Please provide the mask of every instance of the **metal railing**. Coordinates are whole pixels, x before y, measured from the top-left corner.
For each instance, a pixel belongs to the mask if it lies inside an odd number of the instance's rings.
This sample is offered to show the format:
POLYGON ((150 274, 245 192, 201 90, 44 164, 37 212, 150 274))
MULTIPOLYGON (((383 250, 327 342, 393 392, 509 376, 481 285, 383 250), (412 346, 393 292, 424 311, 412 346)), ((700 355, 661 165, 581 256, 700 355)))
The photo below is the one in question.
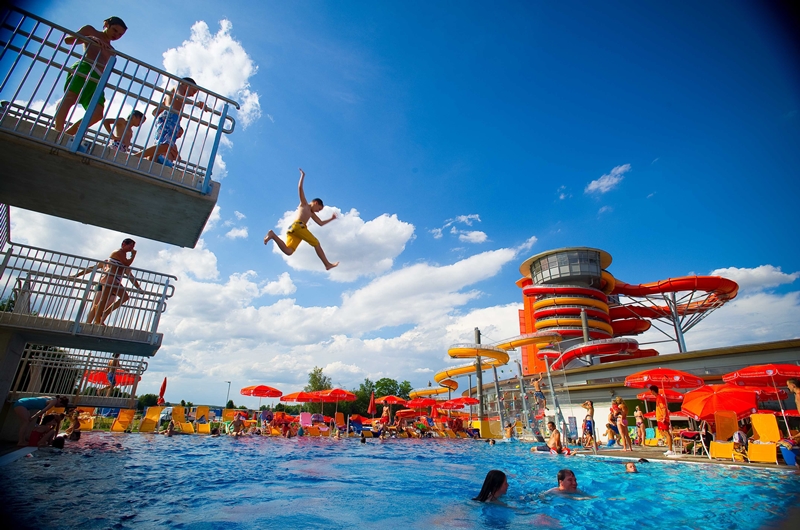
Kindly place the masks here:
POLYGON ((161 314, 166 310, 166 302, 174 293, 175 276, 139 269, 110 264, 106 262, 18 244, 12 242, 0 258, 0 324, 38 329, 104 337, 155 344, 158 340, 157 330, 161 314), (89 316, 101 314, 115 302, 124 298, 124 303, 109 314, 103 323, 87 322, 89 316))
POLYGON ((10 225, 10 207, 6 204, 0 204, 0 252, 4 251, 6 246, 11 241, 10 225))
POLYGON ((69 397, 71 404, 116 407, 129 407, 135 402, 137 387, 142 374, 146 371, 148 364, 142 357, 136 356, 113 354, 108 352, 60 348, 30 344, 26 344, 12 383, 11 390, 7 398, 11 401, 26 397, 45 395, 61 395, 69 397))
POLYGON ((207 194, 211 189, 211 176, 222 134, 232 134, 236 122, 229 114, 230 106, 240 108, 235 101, 183 80, 158 68, 116 51, 101 65, 97 46, 83 36, 13 6, 0 11, 0 123, 1 130, 112 165, 207 194), (55 120, 69 74, 84 79, 77 98, 89 100, 84 113, 79 102, 68 111, 63 131, 56 131, 55 120), (165 98, 184 90, 197 91, 191 98, 188 93, 181 108, 165 105, 165 98), (93 125, 83 118, 75 131, 69 131, 70 124, 76 125, 79 118, 93 116, 97 108, 102 108, 102 119, 93 125), (111 138, 116 124, 122 129, 121 138, 130 137, 130 142, 121 147, 111 138), (154 116, 176 123, 172 135, 166 126, 160 135, 154 116), (137 127, 132 125, 129 117, 134 110, 142 112, 147 121, 137 127), (77 71, 79 63, 92 71, 84 74, 77 71), (110 90, 110 96, 104 105, 102 100, 110 90), (86 88, 96 82, 97 89, 86 88))

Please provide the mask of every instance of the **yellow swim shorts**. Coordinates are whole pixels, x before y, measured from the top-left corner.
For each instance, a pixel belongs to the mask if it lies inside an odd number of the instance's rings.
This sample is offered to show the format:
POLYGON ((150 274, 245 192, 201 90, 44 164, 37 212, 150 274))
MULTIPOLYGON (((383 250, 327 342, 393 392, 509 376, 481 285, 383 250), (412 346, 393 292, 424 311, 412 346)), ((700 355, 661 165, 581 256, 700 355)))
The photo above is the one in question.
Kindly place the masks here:
POLYGON ((287 233, 286 245, 294 250, 296 250, 301 241, 305 241, 315 248, 320 245, 319 241, 315 238, 307 228, 305 224, 299 221, 295 221, 291 226, 287 233))

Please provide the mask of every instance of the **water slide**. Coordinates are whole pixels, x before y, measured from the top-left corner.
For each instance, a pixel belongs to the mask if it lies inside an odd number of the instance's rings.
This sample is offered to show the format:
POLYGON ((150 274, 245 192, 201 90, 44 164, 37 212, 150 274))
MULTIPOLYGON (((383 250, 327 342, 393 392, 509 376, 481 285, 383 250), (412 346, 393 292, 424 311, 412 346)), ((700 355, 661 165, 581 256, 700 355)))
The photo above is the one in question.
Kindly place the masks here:
POLYGON ((509 358, 508 350, 530 345, 543 345, 557 343, 563 339, 560 334, 550 331, 546 331, 521 335, 496 343, 488 345, 476 344, 456 344, 448 350, 448 355, 455 359, 471 359, 472 361, 468 364, 448 368, 434 374, 434 381, 441 386, 416 389, 409 394, 410 398, 436 396, 457 390, 458 384, 453 378, 461 376, 475 374, 477 370, 476 357, 481 356, 481 366, 483 370, 508 364, 509 358))

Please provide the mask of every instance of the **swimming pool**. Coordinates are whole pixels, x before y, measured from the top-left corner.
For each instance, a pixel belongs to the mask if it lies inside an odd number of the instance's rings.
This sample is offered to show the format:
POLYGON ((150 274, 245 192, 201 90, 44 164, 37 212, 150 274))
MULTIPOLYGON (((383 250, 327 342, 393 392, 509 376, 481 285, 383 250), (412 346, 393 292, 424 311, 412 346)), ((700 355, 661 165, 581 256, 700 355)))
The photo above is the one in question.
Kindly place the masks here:
POLYGON ((605 459, 530 455, 527 443, 499 443, 494 446, 471 440, 370 440, 364 446, 354 439, 337 441, 317 438, 283 438, 133 435, 89 433, 60 453, 40 451, 0 469, 4 513, 15 514, 15 523, 37 528, 235 528, 343 528, 385 526, 400 528, 517 528, 532 525, 571 528, 693 528, 716 529, 757 528, 783 515, 800 493, 800 481, 794 473, 673 463, 640 464, 640 474, 626 476, 621 463, 605 459), (473 502, 489 469, 502 469, 508 474, 509 488, 505 506, 473 502), (575 470, 580 488, 597 498, 579 501, 538 495, 555 485, 555 475, 562 466, 575 470))

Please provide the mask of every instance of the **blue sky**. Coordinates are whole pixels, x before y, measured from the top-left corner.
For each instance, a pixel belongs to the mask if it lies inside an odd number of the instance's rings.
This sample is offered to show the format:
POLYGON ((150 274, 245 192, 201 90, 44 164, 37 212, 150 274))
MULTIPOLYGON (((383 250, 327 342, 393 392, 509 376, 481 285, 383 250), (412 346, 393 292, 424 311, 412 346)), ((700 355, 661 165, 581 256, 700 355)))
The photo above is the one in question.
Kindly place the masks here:
MULTIPOLYGON (((171 67, 198 68, 183 51, 197 20, 206 22, 209 41, 230 43, 231 54, 258 67, 251 77, 227 70, 221 59, 219 77, 204 84, 213 91, 232 84, 257 96, 260 109, 246 128, 240 123, 223 155, 228 175, 222 180, 218 217, 205 231, 201 248, 186 252, 153 242, 141 244, 137 265, 179 275, 178 293, 162 326, 166 341, 141 385, 144 391, 157 389, 163 375, 171 376, 169 399, 220 402, 218 381, 234 379, 234 388, 262 382, 295 391, 313 365, 324 366, 336 382, 350 388, 365 378, 389 376, 421 386, 447 364, 446 345, 469 339, 475 325, 497 340, 516 333, 518 264, 533 253, 565 246, 593 246, 609 251, 615 259, 609 271, 629 284, 722 270, 746 286, 737 301, 713 315, 686 337, 690 348, 797 337, 799 252, 794 240, 799 226, 800 82, 795 51, 772 14, 748 3, 601 4, 502 2, 489 7, 485 2, 139 2, 109 7, 107 2, 26 2, 26 9, 71 29, 117 14, 130 26, 116 48, 152 64, 164 67, 163 53, 173 50, 171 67), (260 243, 268 228, 284 230, 297 203, 297 167, 307 170, 306 190, 344 218, 315 230, 330 258, 343 264, 329 276, 308 247, 288 260, 260 243), (226 237, 234 227, 247 237, 226 237), (231 29, 218 34, 223 18, 231 29)), ((14 239, 93 256, 98 248, 113 249, 118 234, 14 210, 14 239), (65 232, 78 248, 62 248, 65 232)))

